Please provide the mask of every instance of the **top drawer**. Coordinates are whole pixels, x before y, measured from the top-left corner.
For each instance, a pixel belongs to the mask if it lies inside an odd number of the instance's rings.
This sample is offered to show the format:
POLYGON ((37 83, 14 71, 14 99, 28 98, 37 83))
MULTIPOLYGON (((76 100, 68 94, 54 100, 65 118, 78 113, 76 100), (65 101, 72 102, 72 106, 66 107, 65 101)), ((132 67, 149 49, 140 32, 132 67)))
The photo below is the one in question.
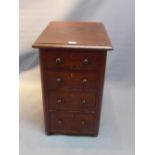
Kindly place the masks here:
POLYGON ((97 70, 95 69, 99 68, 100 60, 101 58, 100 53, 88 52, 81 52, 75 51, 77 52, 72 52, 65 50, 62 52, 58 50, 57 52, 55 48, 54 51, 52 49, 48 49, 43 52, 41 52, 41 59, 43 60, 44 64, 44 68, 49 69, 59 69, 76 70, 97 70))

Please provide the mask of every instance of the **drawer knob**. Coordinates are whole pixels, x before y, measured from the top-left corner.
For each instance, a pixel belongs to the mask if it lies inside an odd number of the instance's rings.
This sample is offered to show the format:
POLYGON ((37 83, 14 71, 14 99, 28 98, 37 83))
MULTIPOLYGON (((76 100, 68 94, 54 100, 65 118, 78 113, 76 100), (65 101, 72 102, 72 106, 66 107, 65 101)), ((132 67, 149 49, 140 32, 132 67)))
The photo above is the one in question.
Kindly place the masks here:
POLYGON ((62 120, 58 120, 58 124, 60 125, 64 122, 62 120))
POLYGON ((84 64, 88 64, 89 62, 87 58, 86 57, 83 61, 84 64))
POLYGON ((58 98, 57 103, 62 103, 62 98, 58 98))
POLYGON ((84 104, 86 104, 87 101, 84 99, 82 99, 81 103, 84 104))
POLYGON ((82 127, 83 126, 86 124, 84 120, 82 120, 81 123, 82 127))
POLYGON ((62 62, 61 58, 56 58, 56 60, 55 60, 57 64, 60 64, 62 62))
POLYGON ((87 79, 83 79, 83 81, 82 81, 84 84, 87 83, 87 79))
POLYGON ((61 83, 62 81, 62 80, 59 76, 56 80, 57 83, 61 83))

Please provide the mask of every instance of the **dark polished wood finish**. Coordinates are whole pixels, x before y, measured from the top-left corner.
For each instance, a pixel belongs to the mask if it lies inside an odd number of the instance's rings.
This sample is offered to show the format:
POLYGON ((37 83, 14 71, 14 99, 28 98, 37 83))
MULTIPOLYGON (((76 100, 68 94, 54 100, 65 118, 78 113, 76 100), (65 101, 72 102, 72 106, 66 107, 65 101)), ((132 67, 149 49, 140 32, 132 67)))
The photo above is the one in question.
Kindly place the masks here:
POLYGON ((33 47, 40 48, 44 48, 42 47, 48 48, 52 47, 67 48, 76 48, 95 49, 100 49, 111 50, 112 48, 112 46, 109 39, 104 26, 102 23, 92 22, 50 22, 49 24, 36 41, 33 45, 33 47))
POLYGON ((107 51, 112 49, 112 47, 104 27, 102 23, 86 22, 50 22, 47 27, 33 45, 34 48, 39 48, 40 66, 42 86, 43 101, 45 124, 45 129, 47 134, 63 134, 86 135, 98 136, 100 116, 103 90, 105 71, 107 51))

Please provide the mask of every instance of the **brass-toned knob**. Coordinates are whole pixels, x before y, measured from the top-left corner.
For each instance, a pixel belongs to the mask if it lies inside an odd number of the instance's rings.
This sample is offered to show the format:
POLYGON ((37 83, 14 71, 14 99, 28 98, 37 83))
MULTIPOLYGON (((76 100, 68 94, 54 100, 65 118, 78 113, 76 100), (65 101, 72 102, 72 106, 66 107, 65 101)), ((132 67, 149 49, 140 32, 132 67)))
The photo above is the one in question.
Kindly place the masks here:
POLYGON ((81 124, 82 126, 86 124, 84 120, 81 120, 81 124))
POLYGON ((86 104, 87 101, 84 99, 82 99, 81 103, 84 104, 86 104))
POLYGON ((60 64, 62 62, 61 58, 57 57, 59 58, 55 58, 57 59, 55 60, 57 64, 60 64))
POLYGON ((56 80, 57 83, 61 83, 62 81, 62 80, 59 76, 56 80))
POLYGON ((58 120, 58 124, 60 125, 64 122, 62 120, 58 120))
POLYGON ((82 83, 83 81, 83 83, 87 83, 87 79, 83 79, 82 83))
POLYGON ((57 103, 62 103, 62 98, 58 98, 57 103))
POLYGON ((88 64, 89 62, 89 61, 86 57, 83 61, 84 64, 88 64))

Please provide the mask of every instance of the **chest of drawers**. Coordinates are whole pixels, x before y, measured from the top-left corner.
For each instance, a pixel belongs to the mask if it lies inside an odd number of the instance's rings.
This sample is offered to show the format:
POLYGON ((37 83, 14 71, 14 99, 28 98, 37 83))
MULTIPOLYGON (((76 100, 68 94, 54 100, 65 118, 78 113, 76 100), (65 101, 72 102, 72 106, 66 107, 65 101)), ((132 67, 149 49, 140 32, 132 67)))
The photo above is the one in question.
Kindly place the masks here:
POLYGON ((35 48, 39 48, 40 65, 42 88, 45 126, 45 130, 47 134, 63 134, 86 135, 97 136, 98 134, 100 118, 101 107, 103 90, 105 70, 107 51, 112 49, 112 47, 104 27, 103 23, 87 22, 50 22, 46 28, 32 46, 35 48))

